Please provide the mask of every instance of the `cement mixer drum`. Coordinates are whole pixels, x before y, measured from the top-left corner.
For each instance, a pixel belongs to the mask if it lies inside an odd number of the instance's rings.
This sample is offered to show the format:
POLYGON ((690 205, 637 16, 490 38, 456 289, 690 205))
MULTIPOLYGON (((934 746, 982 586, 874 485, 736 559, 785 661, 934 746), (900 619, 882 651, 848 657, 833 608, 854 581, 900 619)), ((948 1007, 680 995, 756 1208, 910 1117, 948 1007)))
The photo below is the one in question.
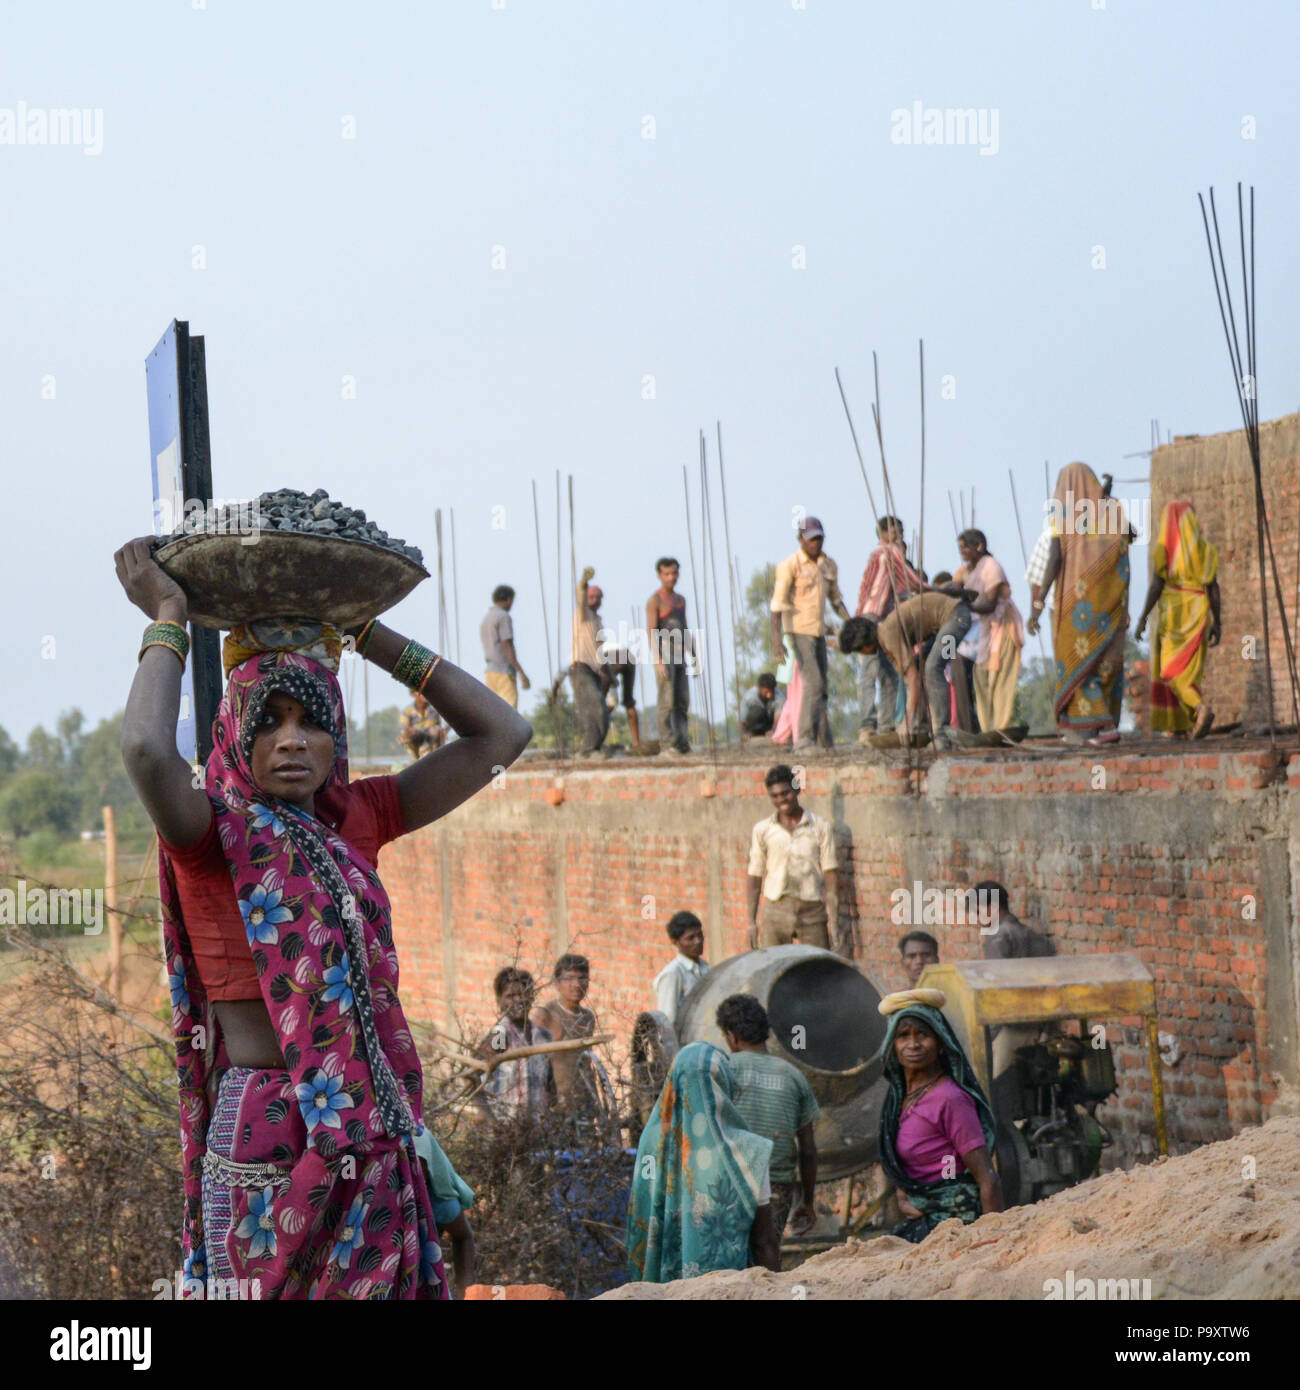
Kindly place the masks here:
POLYGON ((887 1022, 877 1009, 882 992, 862 970, 836 954, 811 946, 792 945, 755 950, 725 961, 710 970, 683 1003, 677 1023, 677 1042, 707 1041, 725 1049, 726 1043, 715 1023, 716 1007, 731 993, 753 994, 766 1007, 772 1031, 767 1050, 795 1064, 807 1077, 823 1111, 816 1126, 820 1180, 840 1179, 876 1162, 879 1116, 885 1089, 879 1057, 887 1022))

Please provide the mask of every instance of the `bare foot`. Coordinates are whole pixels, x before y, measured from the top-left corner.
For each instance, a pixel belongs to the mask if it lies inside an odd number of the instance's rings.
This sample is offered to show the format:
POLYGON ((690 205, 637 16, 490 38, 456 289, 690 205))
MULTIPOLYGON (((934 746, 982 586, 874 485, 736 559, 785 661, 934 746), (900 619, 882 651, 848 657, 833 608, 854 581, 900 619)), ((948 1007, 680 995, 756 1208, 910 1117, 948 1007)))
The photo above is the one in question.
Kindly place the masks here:
POLYGON ((1190 735, 1192 739, 1200 739, 1206 736, 1214 722, 1214 715, 1212 709, 1206 704, 1202 703, 1198 711, 1195 723, 1190 735))

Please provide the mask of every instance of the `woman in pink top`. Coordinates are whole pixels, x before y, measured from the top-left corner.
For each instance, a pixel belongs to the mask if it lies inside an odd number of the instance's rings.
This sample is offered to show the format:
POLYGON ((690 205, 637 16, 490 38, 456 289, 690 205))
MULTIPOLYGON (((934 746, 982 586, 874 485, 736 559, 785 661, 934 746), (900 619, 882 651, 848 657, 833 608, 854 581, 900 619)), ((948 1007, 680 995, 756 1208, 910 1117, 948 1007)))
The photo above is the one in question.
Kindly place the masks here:
POLYGON ((888 995, 878 1007, 891 1017, 883 1047, 884 1073, 890 1086, 881 1113, 879 1148, 883 1168, 900 1193, 900 1208, 907 1220, 891 1233, 918 1244, 942 1221, 955 1216, 968 1225, 986 1211, 1002 1211, 1005 1200, 990 1156, 994 1141, 994 1116, 969 1062, 940 1010, 944 999, 941 991, 921 990, 888 995))
POLYGON ((995 730, 1009 727, 1012 723, 1024 636, 1023 620, 1011 596, 1009 581, 1001 565, 987 550, 987 540, 982 531, 971 529, 961 533, 958 543, 964 564, 953 578, 981 596, 969 606, 980 619, 980 633, 974 680, 977 717, 982 730, 995 730))

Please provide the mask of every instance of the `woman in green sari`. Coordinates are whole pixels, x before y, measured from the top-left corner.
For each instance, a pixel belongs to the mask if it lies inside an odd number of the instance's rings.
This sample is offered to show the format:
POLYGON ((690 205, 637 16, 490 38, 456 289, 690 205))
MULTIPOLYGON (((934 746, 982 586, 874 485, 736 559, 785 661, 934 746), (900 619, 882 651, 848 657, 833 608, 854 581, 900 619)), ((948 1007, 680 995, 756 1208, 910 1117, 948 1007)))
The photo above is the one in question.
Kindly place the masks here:
POLYGON ((971 1066, 940 1008, 946 1001, 941 991, 923 989, 888 995, 878 1006, 890 1019, 882 1049, 884 1074, 889 1087, 881 1112, 879 1147, 881 1166, 900 1193, 900 1208, 907 1219, 891 1233, 918 1244, 941 1222, 955 1216, 968 1225, 986 1211, 1001 1211, 1005 1204, 991 1157, 995 1135, 994 1116, 971 1066))
POLYGON ((779 1239, 772 1223, 768 1171, 772 1142, 745 1129, 732 1100, 734 1083, 728 1055, 709 1043, 695 1042, 680 1050, 639 1143, 630 1200, 626 1240, 631 1280, 660 1283, 723 1269, 743 1269, 755 1263, 779 1269, 779 1239))

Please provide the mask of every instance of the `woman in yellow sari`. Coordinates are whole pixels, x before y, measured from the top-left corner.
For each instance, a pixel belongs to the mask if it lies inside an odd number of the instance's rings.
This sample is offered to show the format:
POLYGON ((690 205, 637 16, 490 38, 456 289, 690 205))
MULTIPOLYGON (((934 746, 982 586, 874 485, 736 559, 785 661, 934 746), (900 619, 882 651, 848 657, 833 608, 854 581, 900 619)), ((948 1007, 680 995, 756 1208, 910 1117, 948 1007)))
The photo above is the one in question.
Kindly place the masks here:
POLYGON ((1153 578, 1134 634, 1140 638, 1152 608, 1159 605, 1151 652, 1151 728, 1167 736, 1185 735, 1190 729, 1192 738, 1203 738, 1213 724, 1214 714, 1202 698, 1200 688, 1208 646, 1218 645, 1221 630, 1217 548, 1203 537, 1192 503, 1182 499, 1165 505, 1152 549, 1153 578))
POLYGON ((1046 573, 1028 625, 1031 633, 1036 632, 1049 590, 1055 582, 1057 590, 1052 622, 1056 684, 1054 702, 1058 728, 1066 742, 1103 744, 1117 741, 1123 691, 1124 649, 1128 623, 1129 549, 1132 533, 1121 506, 1086 464, 1073 462, 1060 472, 1051 505, 1052 537, 1046 573))

